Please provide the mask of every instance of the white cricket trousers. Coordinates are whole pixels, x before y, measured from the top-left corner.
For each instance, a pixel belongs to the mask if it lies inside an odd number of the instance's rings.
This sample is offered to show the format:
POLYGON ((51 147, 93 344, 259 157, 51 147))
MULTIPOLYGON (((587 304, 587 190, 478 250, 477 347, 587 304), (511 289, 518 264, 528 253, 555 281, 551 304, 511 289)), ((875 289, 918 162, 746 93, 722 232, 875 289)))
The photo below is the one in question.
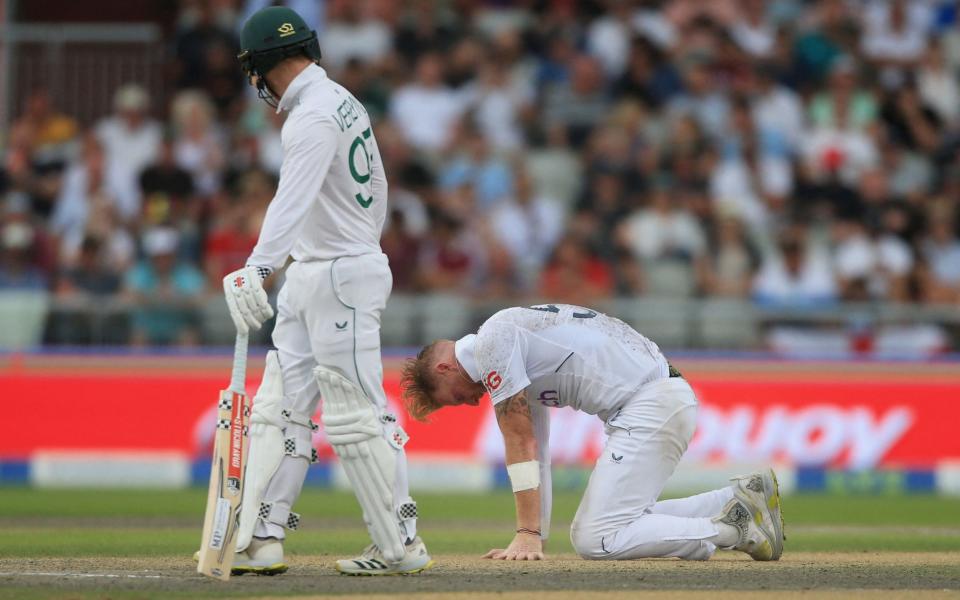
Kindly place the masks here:
POLYGON ((582 558, 621 560, 654 557, 677 557, 694 560, 707 560, 717 547, 710 541, 719 532, 710 517, 717 515, 733 495, 732 486, 687 498, 657 502, 665 484, 674 471, 693 436, 696 424, 697 400, 688 383, 683 378, 669 378, 645 384, 631 401, 606 423, 608 440, 597 462, 571 527, 571 539, 575 550, 582 558))
MULTIPOLYGON (((278 351, 284 387, 283 407, 306 415, 314 415, 319 399, 319 390, 312 371, 318 365, 336 370, 362 389, 373 404, 379 416, 387 412, 380 347, 380 319, 392 287, 392 277, 386 255, 378 253, 324 261, 294 262, 286 269, 286 281, 278 296, 278 316, 272 340, 278 351)), ((300 493, 310 462, 304 458, 285 456, 264 495, 264 502, 276 502, 289 510, 300 493)), ((398 504, 409 499, 406 454, 400 449, 397 455, 394 500, 398 504)), ((280 525, 259 521, 254 534, 259 537, 285 537, 280 525)), ((394 427, 384 423, 384 437, 391 435, 394 427)))

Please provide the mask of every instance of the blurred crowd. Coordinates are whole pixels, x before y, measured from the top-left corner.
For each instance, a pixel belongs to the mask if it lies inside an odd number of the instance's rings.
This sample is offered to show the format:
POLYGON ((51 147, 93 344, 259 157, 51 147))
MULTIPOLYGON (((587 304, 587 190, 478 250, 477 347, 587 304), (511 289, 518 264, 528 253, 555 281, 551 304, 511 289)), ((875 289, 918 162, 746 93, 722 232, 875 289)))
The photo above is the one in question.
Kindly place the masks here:
MULTIPOLYGON (((323 67, 370 111, 389 180, 389 215, 382 242, 394 273, 394 293, 440 292, 501 301, 546 298, 589 304, 616 296, 739 297, 770 306, 819 306, 846 300, 960 304, 960 21, 955 3, 936 0, 697 0, 495 1, 289 0, 319 32, 323 67)), ((284 115, 275 113, 249 91, 236 62, 238 28, 264 0, 182 0, 169 47, 171 95, 154 98, 135 80, 116 89, 111 114, 96 123, 77 123, 44 88, 31 91, 1 145, 0 289, 50 290, 60 299, 126 300, 140 307, 131 320, 131 339, 144 343, 198 342, 198 327, 189 309, 219 294, 221 276, 242 265, 254 244, 282 162, 279 134, 284 115)))

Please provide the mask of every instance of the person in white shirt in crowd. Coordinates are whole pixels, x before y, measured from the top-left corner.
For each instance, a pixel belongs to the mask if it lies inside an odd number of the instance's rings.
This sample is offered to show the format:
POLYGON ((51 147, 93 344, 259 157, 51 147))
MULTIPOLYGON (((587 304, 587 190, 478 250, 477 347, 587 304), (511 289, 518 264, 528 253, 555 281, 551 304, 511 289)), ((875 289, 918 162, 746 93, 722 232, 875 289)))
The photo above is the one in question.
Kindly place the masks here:
POLYGON ((865 57, 878 64, 889 67, 908 67, 914 65, 924 56, 933 22, 932 3, 922 0, 884 0, 866 3, 861 12, 864 29, 860 46, 865 57))
POLYGON ((549 442, 551 410, 566 407, 596 416, 604 422, 608 436, 571 526, 570 536, 576 553, 587 560, 625 560, 663 556, 705 561, 721 548, 743 551, 756 560, 779 560, 783 549, 783 525, 776 478, 771 469, 734 479, 734 485, 686 498, 659 501, 660 494, 688 446, 695 430, 698 401, 690 386, 651 341, 620 320, 584 307, 560 303, 503 309, 485 321, 478 330, 457 340, 436 340, 405 363, 401 382, 402 394, 411 416, 423 420, 447 406, 478 406, 488 393, 504 440, 506 464, 516 503, 516 534, 508 546, 488 551, 485 558, 509 560, 544 560, 543 543, 549 536, 552 502, 549 442))
POLYGON ((806 127, 804 109, 801 99, 794 91, 778 82, 775 77, 775 67, 771 64, 760 64, 751 75, 751 82, 753 86, 751 97, 751 108, 755 125, 765 143, 773 143, 782 144, 791 155, 796 151, 806 127))
POLYGON ((860 220, 837 220, 833 227, 834 244, 833 259, 841 296, 848 299, 854 296, 850 288, 863 286, 870 298, 904 301, 908 298, 907 279, 914 265, 914 259, 910 247, 898 237, 887 234, 871 235, 860 220))
POLYGON ((793 170, 785 148, 776 146, 775 140, 766 140, 757 129, 748 103, 744 98, 733 101, 729 125, 729 130, 710 176, 710 191, 714 203, 735 214, 755 231, 766 229, 771 216, 782 209, 793 189, 793 170))
POLYGON ((173 150, 177 165, 191 174, 198 194, 209 197, 220 189, 222 172, 226 159, 223 149, 225 144, 221 134, 216 128, 214 106, 202 92, 188 90, 178 94, 171 104, 171 110, 176 136, 173 150))
POLYGON ((926 296, 929 301, 940 303, 955 303, 960 301, 960 238, 957 233, 957 221, 955 212, 940 205, 931 210, 928 221, 930 225, 929 233, 921 243, 922 252, 927 266, 925 272, 926 296))
POLYGON ((776 39, 776 31, 767 14, 768 2, 764 0, 742 0, 737 13, 739 18, 729 26, 730 33, 739 46, 753 57, 758 58, 768 57, 773 51, 776 39))
POLYGON ((322 394, 325 435, 341 459, 353 486, 373 543, 354 559, 336 561, 336 570, 353 575, 385 575, 420 572, 433 563, 416 531, 417 508, 408 491, 404 446, 407 436, 387 408, 380 351, 380 319, 392 287, 391 272, 379 242, 387 211, 387 179, 368 113, 350 92, 329 78, 318 64, 321 55, 317 36, 294 11, 283 7, 268 7, 252 15, 242 28, 240 63, 250 82, 268 104, 289 113, 281 131, 284 154, 277 191, 265 214, 258 241, 244 267, 224 277, 223 285, 230 313, 239 334, 260 328, 274 313, 261 282, 292 260, 277 301, 277 318, 272 338, 277 349, 267 354, 264 376, 252 406, 249 452, 234 571, 267 574, 286 572, 283 547, 286 529, 297 528, 299 516, 291 510, 299 495, 310 463, 316 456, 311 437, 317 426, 310 421, 322 394))
POLYGON ((944 123, 949 126, 956 125, 960 119, 960 85, 956 72, 947 64, 942 47, 939 43, 932 43, 924 55, 917 74, 917 85, 923 104, 930 107, 944 123))
POLYGON ((105 262, 116 271, 125 270, 135 257, 136 247, 133 239, 119 214, 118 194, 111 186, 117 183, 108 177, 104 151, 96 136, 88 135, 83 141, 79 160, 67 169, 50 222, 50 230, 58 239, 60 246, 57 252, 64 264, 72 266, 78 260, 84 239, 90 237, 100 242, 105 262))
POLYGON ((608 79, 614 80, 620 76, 626 68, 631 42, 631 3, 615 0, 608 3, 608 11, 591 22, 586 31, 586 48, 588 53, 596 58, 601 64, 608 79))
POLYGON ((752 296, 757 303, 769 306, 814 306, 836 302, 838 292, 829 251, 824 245, 810 240, 805 228, 795 227, 783 232, 774 251, 768 251, 762 259, 760 268, 753 282, 752 296))
POLYGON ((472 109, 480 134, 486 137, 492 149, 498 152, 516 150, 522 148, 524 142, 523 121, 531 107, 535 96, 534 91, 530 86, 520 86, 512 83, 506 66, 494 60, 489 60, 482 63, 476 82, 468 86, 464 93, 467 103, 472 109))
POLYGON ((800 152, 804 167, 811 178, 815 181, 821 182, 832 177, 838 177, 840 181, 849 186, 856 185, 863 173, 878 166, 880 159, 880 154, 874 139, 860 128, 855 127, 848 120, 849 114, 842 112, 837 114, 831 124, 813 128, 801 139, 800 152))
POLYGON ((673 97, 668 106, 668 114, 672 119, 691 114, 708 136, 714 140, 723 138, 730 111, 729 98, 718 89, 707 57, 699 56, 686 57, 683 69, 684 93, 673 97))
POLYGON ((329 0, 327 4, 327 19, 326 28, 323 33, 325 49, 324 56, 325 63, 335 70, 342 69, 350 59, 356 58, 366 63, 376 62, 387 56, 392 49, 392 31, 387 24, 367 13, 370 5, 349 0, 329 0))
POLYGON ((491 231, 498 241, 510 254, 520 274, 521 280, 528 291, 534 285, 542 269, 564 230, 565 213, 559 202, 540 194, 534 187, 532 179, 523 165, 514 170, 514 193, 501 200, 490 215, 491 231))
POLYGON ((636 211, 626 218, 618 232, 619 241, 625 247, 629 249, 636 258, 647 263, 663 260, 679 260, 690 263, 694 263, 703 257, 706 247, 706 237, 701 225, 688 208, 677 202, 671 193, 673 189, 667 176, 662 174, 652 184, 652 192, 649 196, 649 205, 636 211))
POLYGON ((143 169, 156 160, 162 140, 162 130, 160 124, 149 117, 150 99, 146 90, 140 85, 131 83, 120 87, 114 94, 114 114, 100 121, 95 128, 95 133, 105 153, 106 176, 109 181, 108 187, 116 194, 117 212, 124 222, 139 218, 141 201, 138 178, 143 169))
POLYGON ((465 109, 464 99, 458 93, 443 82, 443 63, 436 54, 425 53, 418 60, 415 68, 413 81, 398 88, 391 98, 389 111, 391 119, 396 123, 408 143, 416 149, 431 152, 440 152, 447 146, 457 123, 465 109))

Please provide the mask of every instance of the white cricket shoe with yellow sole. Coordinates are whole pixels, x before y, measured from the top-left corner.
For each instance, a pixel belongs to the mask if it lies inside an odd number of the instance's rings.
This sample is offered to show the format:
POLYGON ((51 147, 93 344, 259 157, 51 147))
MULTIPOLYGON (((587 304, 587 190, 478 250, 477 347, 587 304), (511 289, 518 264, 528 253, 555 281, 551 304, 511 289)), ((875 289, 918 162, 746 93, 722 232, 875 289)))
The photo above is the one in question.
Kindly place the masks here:
POLYGON ((774 560, 773 541, 768 532, 764 531, 758 524, 761 520, 752 507, 739 498, 733 497, 723 508, 721 514, 713 518, 713 522, 726 524, 735 528, 738 533, 738 539, 731 549, 747 553, 756 561, 769 561, 774 560))
POLYGON ((785 536, 778 482, 775 473, 771 468, 752 474, 733 478, 735 497, 749 505, 758 525, 771 540, 772 550, 772 556, 769 560, 778 560, 782 555, 785 536))
MULTIPOLYGON (((288 570, 288 565, 284 562, 282 542, 275 538, 254 538, 246 550, 236 553, 230 575, 240 576, 245 574, 272 575, 282 574, 288 570)), ((199 551, 194 554, 194 560, 199 561, 199 551)))
POLYGON ((413 541, 405 546, 406 553, 401 561, 394 563, 387 562, 375 544, 368 545, 359 556, 353 559, 342 559, 336 561, 336 570, 345 575, 367 576, 386 575, 402 575, 419 573, 424 570, 430 568, 434 563, 420 537, 416 537, 413 541))

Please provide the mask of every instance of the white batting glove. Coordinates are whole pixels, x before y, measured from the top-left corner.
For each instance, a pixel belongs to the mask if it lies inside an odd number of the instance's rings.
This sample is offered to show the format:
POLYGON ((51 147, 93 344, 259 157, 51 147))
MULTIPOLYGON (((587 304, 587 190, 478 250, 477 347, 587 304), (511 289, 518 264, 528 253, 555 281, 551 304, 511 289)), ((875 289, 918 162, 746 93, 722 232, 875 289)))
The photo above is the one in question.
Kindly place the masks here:
POLYGON ((226 300, 233 321, 239 333, 247 333, 250 328, 259 329, 265 321, 271 318, 274 314, 266 293, 262 286, 262 282, 270 273, 269 268, 248 266, 231 273, 224 278, 223 283, 226 300))

